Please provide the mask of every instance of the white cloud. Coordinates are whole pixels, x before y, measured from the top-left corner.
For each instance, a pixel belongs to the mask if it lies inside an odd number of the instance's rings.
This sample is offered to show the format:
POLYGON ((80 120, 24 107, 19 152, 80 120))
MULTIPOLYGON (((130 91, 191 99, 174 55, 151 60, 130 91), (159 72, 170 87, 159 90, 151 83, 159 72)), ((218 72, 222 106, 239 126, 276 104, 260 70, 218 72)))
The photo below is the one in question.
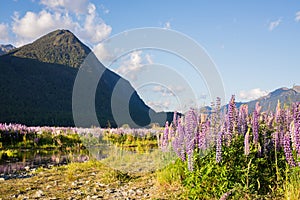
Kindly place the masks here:
MULTIPOLYGON (((85 7, 86 11, 86 14, 81 16, 77 15, 72 17, 66 12, 62 12, 55 10, 43 10, 38 13, 28 11, 23 17, 20 17, 16 12, 13 18, 12 31, 16 34, 17 38, 16 45, 19 46, 29 42, 51 31, 58 29, 68 29, 76 35, 85 42, 92 46, 100 42, 105 39, 110 35, 112 28, 103 21, 98 15, 96 11, 96 6, 90 3, 85 7), (80 20, 82 16, 84 20, 80 20), (81 21, 82 23, 78 23, 81 21)), ((49 1, 48 7, 52 7, 63 6, 68 0, 56 0, 54 1, 49 1)), ((86 1, 81 1, 82 5, 86 5, 86 1)))
POLYGON ((171 85, 167 86, 157 85, 153 87, 153 92, 160 93, 161 93, 162 96, 178 96, 179 93, 184 92, 185 88, 184 87, 179 85, 175 86, 169 86, 171 85))
POLYGON ((300 12, 299 10, 296 14, 295 21, 298 22, 300 21, 300 12))
POLYGON ((44 5, 48 8, 52 10, 66 12, 64 11, 72 12, 76 14, 86 14, 88 11, 88 7, 89 3, 88 0, 49 0, 41 0, 40 3, 40 4, 44 5))
POLYGON ((269 26, 269 30, 272 31, 277 27, 279 26, 282 21, 283 20, 279 19, 278 20, 270 22, 269 26))
POLYGON ((252 89, 248 91, 243 91, 245 90, 240 91, 239 96, 241 99, 251 101, 249 100, 254 100, 260 97, 267 95, 269 93, 266 91, 264 91, 259 88, 254 88, 256 89, 252 89))
POLYGON ((107 14, 111 11, 102 4, 100 6, 101 11, 102 9, 103 14, 107 14))
POLYGON ((0 41, 3 42, 7 42, 9 38, 8 31, 8 25, 3 23, 0 23, 0 41))
POLYGON ((146 102, 148 106, 149 106, 153 109, 158 112, 163 111, 170 110, 171 102, 172 101, 166 100, 162 101, 148 101, 146 102))
POLYGON ((107 50, 103 44, 104 43, 100 43, 96 45, 93 49, 93 51, 96 56, 102 63, 102 64, 106 65, 107 62, 107 64, 109 63, 113 60, 114 56, 112 53, 107 50))
POLYGON ((169 21, 165 23, 164 26, 165 29, 171 29, 171 25, 170 21, 169 21))
POLYGON ((129 59, 123 61, 123 62, 119 68, 116 71, 121 74, 125 74, 129 71, 135 71, 139 70, 142 66, 142 56, 141 58, 142 51, 133 51, 133 52, 129 54, 129 59))
POLYGON ((108 25, 97 15, 96 8, 94 4, 89 4, 88 9, 88 14, 86 17, 83 32, 81 33, 82 37, 83 37, 90 40, 92 43, 96 43, 100 42, 109 36, 112 30, 112 27, 108 25))
POLYGON ((140 70, 142 70, 143 65, 150 64, 154 63, 153 62, 151 56, 148 54, 143 55, 142 51, 133 51, 128 55, 123 58, 119 68, 116 69, 116 72, 125 77, 129 80, 134 81, 137 79, 137 76, 140 70))

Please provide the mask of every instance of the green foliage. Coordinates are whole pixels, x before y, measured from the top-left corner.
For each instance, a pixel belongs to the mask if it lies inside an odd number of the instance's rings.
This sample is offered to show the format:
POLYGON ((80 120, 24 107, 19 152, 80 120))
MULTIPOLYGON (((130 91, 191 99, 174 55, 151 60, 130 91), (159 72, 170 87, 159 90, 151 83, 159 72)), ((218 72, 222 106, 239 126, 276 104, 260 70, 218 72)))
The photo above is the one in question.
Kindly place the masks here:
POLYGON ((39 134, 32 132, 34 133, 21 134, 16 132, 12 133, 3 133, 3 136, 6 136, 0 139, 3 144, 2 148, 5 149, 23 148, 27 149, 32 148, 58 148, 79 147, 80 149, 82 142, 78 134, 66 133, 68 134, 60 134, 56 135, 50 132, 44 131, 43 133, 39 134))
POLYGON ((103 139, 111 142, 117 146, 122 148, 125 149, 140 152, 146 152, 154 148, 156 148, 158 147, 157 140, 156 136, 149 133, 143 136, 139 136, 131 134, 124 134, 112 133, 106 132, 103 139))
POLYGON ((287 174, 286 178, 287 178, 284 189, 284 197, 285 199, 294 200, 299 200, 300 198, 300 168, 298 167, 299 168, 294 168, 287 172, 287 174))
MULTIPOLYGON (((158 180, 163 183, 179 182, 186 187, 188 199, 220 199, 224 194, 229 192, 231 197, 235 199, 271 198, 279 197, 283 195, 284 191, 283 186, 287 177, 286 170, 290 169, 286 163, 283 151, 277 152, 277 166, 274 161, 275 157, 275 152, 273 151, 266 155, 260 157, 257 150, 254 146, 250 146, 250 154, 247 156, 244 155, 244 149, 243 145, 244 141, 244 136, 237 136, 232 142, 230 146, 222 145, 222 160, 220 163, 216 163, 215 147, 211 149, 208 153, 204 155, 197 151, 194 154, 194 171, 189 171, 187 167, 187 163, 183 162, 179 159, 173 164, 171 164, 158 173, 158 180)), ((289 185, 291 190, 295 187, 299 189, 299 181, 294 178, 291 184, 289 185)), ((300 177, 298 173, 298 178, 300 177)))
POLYGON ((163 169, 156 172, 157 179, 160 184, 165 184, 169 185, 174 184, 181 184, 184 179, 186 178, 185 174, 186 166, 185 166, 186 164, 179 159, 178 158, 175 162, 171 163, 168 165, 163 169))
POLYGON ((49 63, 54 63, 76 67, 78 68, 84 60, 86 56, 90 53, 90 49, 82 43, 70 32, 66 30, 56 30, 40 38, 33 43, 26 45, 11 52, 13 55, 24 58, 36 59, 42 62, 49 63))

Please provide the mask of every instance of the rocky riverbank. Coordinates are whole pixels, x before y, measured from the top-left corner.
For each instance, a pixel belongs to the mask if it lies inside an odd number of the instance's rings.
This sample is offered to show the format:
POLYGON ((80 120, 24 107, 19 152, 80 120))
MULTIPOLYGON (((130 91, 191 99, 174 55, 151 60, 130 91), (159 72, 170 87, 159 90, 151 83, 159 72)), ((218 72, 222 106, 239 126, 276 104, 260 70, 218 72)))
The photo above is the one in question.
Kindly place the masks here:
POLYGON ((155 172, 139 174, 129 174, 114 170, 104 165, 98 161, 90 161, 83 163, 72 163, 66 166, 54 167, 47 169, 40 168, 36 170, 27 173, 27 177, 6 180, 1 178, 0 189, 0 199, 63 199, 146 199, 180 199, 181 194, 183 194, 183 190, 180 186, 160 185, 157 181, 155 172))

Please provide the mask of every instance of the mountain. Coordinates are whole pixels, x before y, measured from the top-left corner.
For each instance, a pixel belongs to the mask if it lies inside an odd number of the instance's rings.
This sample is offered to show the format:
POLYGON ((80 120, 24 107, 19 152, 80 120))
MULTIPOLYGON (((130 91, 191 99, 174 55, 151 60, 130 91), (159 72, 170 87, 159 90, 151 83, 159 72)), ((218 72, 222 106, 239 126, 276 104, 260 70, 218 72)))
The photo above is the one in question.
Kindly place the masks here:
POLYGON ((9 44, 7 45, 0 45, 0 56, 5 54, 12 50, 12 49, 16 49, 15 48, 13 45, 9 44))
POLYGON ((300 86, 295 86, 292 88, 287 88, 285 87, 279 88, 269 93, 268 95, 264 96, 252 101, 246 102, 247 105, 248 103, 249 111, 253 111, 255 108, 256 102, 259 102, 262 107, 262 110, 265 111, 275 111, 278 101, 278 100, 283 104, 289 105, 293 103, 294 102, 299 102, 300 100, 300 86))
POLYGON ((11 54, 17 57, 37 60, 41 62, 47 63, 58 64, 79 68, 81 64, 89 53, 92 51, 78 39, 74 34, 67 30, 57 30, 50 33, 38 39, 34 42, 30 44, 18 48, 11 52, 11 54))
MULTIPOLYGON (((118 125, 127 123, 131 126, 147 126, 150 122, 150 117, 155 118, 157 123, 164 124, 166 119, 161 116, 167 114, 169 121, 173 113, 157 113, 146 105, 128 81, 103 66, 90 49, 68 30, 56 30, 38 39, 32 43, 13 50, 7 54, 0 56, 0 122, 11 122, 29 125, 70 126, 74 126, 72 107, 72 101, 73 89, 78 72, 85 73, 87 80, 98 80, 96 75, 99 70, 103 72, 99 82, 95 82, 95 107, 89 104, 77 114, 80 117, 90 114, 90 110, 96 110, 96 116, 102 128, 109 124, 114 127, 118 125), (121 113, 127 106, 133 122, 126 117, 116 122, 111 106, 112 98, 120 105, 127 105, 120 107, 117 111, 121 113), (114 92, 116 85, 120 85, 122 89, 120 92, 114 92), (81 65, 86 67, 79 68, 81 65), (123 98, 127 95, 128 98, 123 98)), ((86 96, 87 92, 91 90, 91 86, 83 84, 76 92, 83 100, 86 96)), ((89 127, 97 124, 93 121, 83 120, 79 126, 89 127)))
MULTIPOLYGON (((262 107, 261 111, 267 112, 270 111, 275 112, 278 103, 278 99, 281 103, 281 105, 290 105, 294 102, 300 102, 300 86, 295 86, 292 87, 294 88, 287 88, 285 87, 279 88, 271 92, 265 96, 259 98, 251 101, 245 102, 236 102, 236 106, 238 109, 241 105, 245 104, 248 105, 248 112, 251 113, 254 111, 257 102, 259 102, 260 106, 262 107)), ((200 108, 199 112, 206 113, 210 114, 212 109, 210 106, 207 106, 200 108)), ((222 106, 221 110, 224 111, 228 110, 228 104, 222 106)))

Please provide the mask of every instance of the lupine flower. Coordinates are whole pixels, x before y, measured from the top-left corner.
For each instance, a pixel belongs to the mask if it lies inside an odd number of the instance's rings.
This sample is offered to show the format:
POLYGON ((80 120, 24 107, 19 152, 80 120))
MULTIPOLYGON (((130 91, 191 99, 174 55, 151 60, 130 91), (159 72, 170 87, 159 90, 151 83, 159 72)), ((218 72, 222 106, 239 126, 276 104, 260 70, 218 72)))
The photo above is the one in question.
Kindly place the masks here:
POLYGON ((276 131, 272 133, 272 141, 275 148, 276 146, 277 152, 279 148, 279 141, 278 132, 276 131))
POLYGON ((244 104, 240 106, 240 109, 238 117, 238 132, 243 135, 245 135, 247 131, 248 127, 247 123, 248 109, 248 105, 244 104))
POLYGON ((270 113, 267 118, 266 121, 267 126, 270 130, 273 129, 273 125, 274 119, 273 113, 270 113))
POLYGON ((253 113, 252 125, 253 135, 253 141, 254 145, 258 146, 259 132, 258 134, 259 128, 259 118, 261 106, 260 108, 259 103, 258 101, 256 104, 256 107, 253 113))
POLYGON ((186 151, 188 158, 188 169, 191 171, 193 171, 193 156, 195 144, 195 134, 196 134, 198 118, 195 111, 192 109, 190 109, 186 116, 185 121, 185 135, 186 133, 185 142, 186 151))
POLYGON ((283 147, 284 133, 285 118, 285 114, 284 110, 281 109, 281 105, 279 100, 276 108, 275 118, 276 124, 276 130, 278 137, 278 148, 283 147))
POLYGON ((284 136, 283 144, 285 156, 287 161, 289 165, 293 167, 296 166, 292 153, 290 146, 290 134, 291 133, 287 132, 286 133, 284 136))
POLYGON ((185 141, 184 143, 185 132, 180 120, 178 120, 177 124, 177 128, 176 135, 173 141, 172 142, 172 146, 174 151, 181 160, 184 161, 186 160, 185 151, 185 141))
POLYGON ((250 130, 248 128, 248 130, 245 135, 244 142, 244 153, 247 157, 248 156, 250 152, 249 139, 250 130))
POLYGON ((294 135, 295 148, 297 152, 297 155, 300 159, 300 102, 296 103, 294 103, 293 106, 293 116, 294 126, 294 130, 293 137, 294 135))
POLYGON ((168 146, 169 136, 169 127, 168 120, 165 124, 165 127, 163 135, 161 139, 162 139, 161 143, 161 147, 163 151, 166 151, 168 146))
POLYGON ((173 125, 175 130, 176 130, 177 124, 177 111, 174 111, 173 120, 173 125))
POLYGON ((222 158, 222 138, 223 134, 222 131, 220 131, 217 136, 216 143, 216 162, 219 163, 221 162, 222 158))
POLYGON ((216 110, 215 108, 216 114, 216 130, 217 130, 219 131, 221 124, 220 125, 221 117, 221 98, 217 97, 216 100, 216 110))
POLYGON ((237 112, 235 102, 235 97, 233 94, 229 103, 228 108, 227 119, 228 125, 226 133, 226 137, 228 145, 230 145, 232 137, 232 136, 234 133, 237 122, 237 112))
POLYGON ((206 123, 201 124, 201 129, 199 130, 198 145, 199 149, 202 150, 206 150, 207 146, 207 142, 209 141, 206 140, 209 133, 209 128, 210 124, 209 121, 204 122, 206 123))

